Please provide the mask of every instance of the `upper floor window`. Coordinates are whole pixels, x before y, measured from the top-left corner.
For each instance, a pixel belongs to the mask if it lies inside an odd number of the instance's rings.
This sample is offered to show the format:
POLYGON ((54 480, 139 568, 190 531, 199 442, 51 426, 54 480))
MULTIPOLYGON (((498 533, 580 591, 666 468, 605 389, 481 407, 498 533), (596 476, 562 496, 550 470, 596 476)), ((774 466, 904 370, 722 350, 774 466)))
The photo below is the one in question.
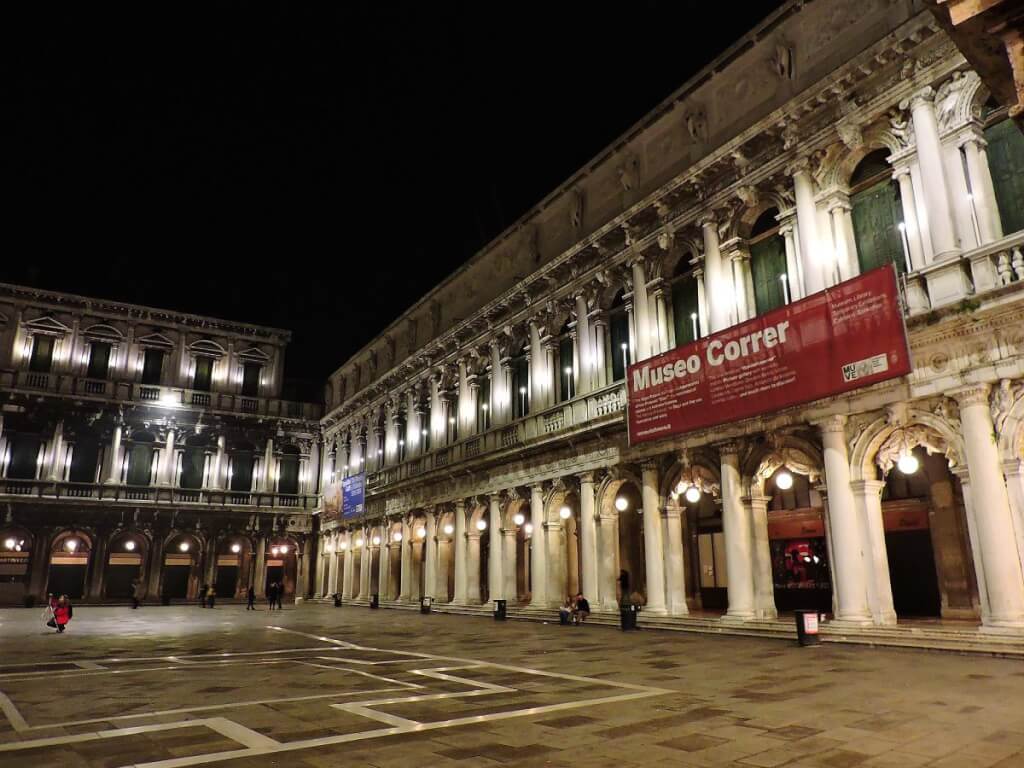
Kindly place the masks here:
POLYGON ((210 391, 212 383, 213 358, 198 355, 195 359, 195 369, 193 378, 192 389, 200 391, 210 391))
POLYGON ((250 445, 244 445, 232 450, 229 466, 229 487, 231 491, 242 492, 248 492, 252 491, 255 468, 255 449, 250 445))
POLYGON ((278 492, 282 494, 299 494, 299 480, 300 458, 298 449, 292 446, 287 446, 282 449, 279 465, 278 492))
POLYGON ((194 435, 188 437, 185 442, 185 447, 181 454, 181 464, 179 482, 180 488, 191 489, 199 489, 204 486, 206 465, 206 448, 209 441, 205 435, 194 435))
POLYGON ((624 304, 623 294, 619 292, 609 312, 609 330, 611 349, 612 381, 622 381, 625 377, 627 368, 632 361, 632 350, 630 342, 630 330, 629 317, 624 304))
POLYGON ((149 486, 155 471, 155 462, 156 456, 154 435, 147 433, 138 433, 132 436, 132 442, 127 448, 128 464, 126 481, 128 485, 149 486))
POLYGON ((901 273, 906 272, 906 258, 904 248, 903 215, 898 183, 892 177, 892 170, 887 161, 888 151, 883 149, 870 153, 858 164, 851 178, 851 213, 859 265, 862 273, 893 262, 901 273))
POLYGON ((685 257, 679 261, 676 274, 671 285, 672 313, 676 347, 687 344, 697 340, 700 336, 698 293, 697 281, 689 267, 689 259, 685 257))
POLYGON ((480 433, 487 431, 490 427, 491 423, 490 419, 491 401, 491 380, 490 376, 485 374, 480 378, 480 382, 477 399, 477 411, 476 415, 477 425, 477 432, 480 433))
POLYGON ((155 348, 147 348, 144 352, 144 359, 142 375, 142 384, 149 385, 159 385, 161 381, 164 355, 163 351, 155 348))
POLYGON ((43 441, 35 435, 19 434, 15 433, 11 436, 6 459, 6 477, 10 479, 18 479, 31 480, 36 479, 41 465, 43 441))
POLYGON ((513 418, 521 418, 527 415, 530 409, 530 391, 529 362, 524 354, 511 360, 511 390, 513 418))
POLYGON ((99 442, 96 438, 82 435, 78 437, 72 446, 69 476, 69 481, 79 483, 93 483, 98 482, 99 456, 99 442))
POLYGON ((404 417, 397 421, 396 426, 396 438, 397 442, 396 447, 397 463, 404 461, 406 454, 406 446, 407 426, 404 417))
POLYGON ((566 332, 558 341, 558 360, 559 402, 563 402, 572 398, 576 395, 575 387, 574 344, 570 334, 566 332))
POLYGON ((779 211, 775 208, 769 208, 760 215, 751 231, 749 241, 750 259, 753 282, 756 311, 759 315, 781 307, 787 302, 790 295, 787 271, 784 239, 779 234, 779 226, 776 218, 779 211))
POLYGON ((1024 135, 1011 119, 1004 118, 993 123, 985 131, 985 138, 988 143, 987 156, 997 204, 1004 234, 1010 234, 1024 229, 1024 135))
POLYGON ((248 397, 257 397, 259 390, 260 378, 262 367, 260 364, 252 362, 245 362, 243 368, 242 395, 248 397))
POLYGON ((36 334, 33 338, 33 343, 29 366, 30 371, 44 373, 48 373, 51 369, 54 344, 54 337, 48 335, 36 334))
POLYGON ((447 440, 447 444, 452 444, 458 441, 459 437, 459 416, 460 412, 458 395, 448 401, 448 407, 447 440))
POLYGON ((419 422, 421 431, 421 437, 422 453, 428 453, 431 449, 431 436, 432 432, 431 417, 431 408, 429 402, 424 404, 420 413, 420 418, 419 422))
POLYGON ((108 374, 111 351, 111 345, 106 342, 93 341, 90 345, 90 353, 87 373, 87 377, 93 379, 105 379, 108 374))

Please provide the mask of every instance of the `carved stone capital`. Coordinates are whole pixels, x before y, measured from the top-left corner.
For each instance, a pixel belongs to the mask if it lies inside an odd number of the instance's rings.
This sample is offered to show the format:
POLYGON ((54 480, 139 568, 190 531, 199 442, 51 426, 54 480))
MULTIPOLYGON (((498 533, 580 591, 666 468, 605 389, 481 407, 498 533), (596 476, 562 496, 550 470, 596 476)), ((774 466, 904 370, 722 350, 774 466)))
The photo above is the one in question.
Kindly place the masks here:
POLYGON ((986 383, 981 383, 964 387, 949 393, 957 402, 961 409, 976 405, 983 405, 988 408, 989 403, 990 385, 986 383))
POLYGON ((837 433, 845 436, 845 431, 847 420, 846 414, 834 414, 823 419, 812 422, 824 434, 833 434, 837 433))

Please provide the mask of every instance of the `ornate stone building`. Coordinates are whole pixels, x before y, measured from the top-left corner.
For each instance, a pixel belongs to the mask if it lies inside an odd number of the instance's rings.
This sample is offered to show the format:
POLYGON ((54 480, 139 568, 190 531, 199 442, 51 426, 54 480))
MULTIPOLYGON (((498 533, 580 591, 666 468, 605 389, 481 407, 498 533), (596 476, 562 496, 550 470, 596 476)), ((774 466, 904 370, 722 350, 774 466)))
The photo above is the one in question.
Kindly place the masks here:
POLYGON ((764 621, 796 607, 817 607, 849 626, 881 626, 911 617, 962 619, 993 629, 1024 629, 1024 139, 921 2, 820 0, 787 3, 688 82, 464 266, 425 296, 330 376, 325 395, 324 482, 366 472, 365 513, 324 522, 315 592, 401 605, 428 596, 454 611, 504 598, 518 611, 547 611, 579 589, 597 610, 616 611, 623 570, 649 619, 721 614, 730 622, 764 621), (913 364, 912 375, 796 408, 631 447, 626 436, 624 372, 629 363, 686 344, 890 262, 899 272, 913 364))
POLYGON ((0 603, 10 604, 56 592, 91 601, 128 599, 138 579, 147 600, 195 598, 202 583, 214 584, 219 597, 242 597, 251 583, 262 596, 267 581, 283 581, 289 593, 308 594, 312 552, 312 519, 317 505, 319 405, 280 400, 287 332, 182 313, 0 284, 0 603))

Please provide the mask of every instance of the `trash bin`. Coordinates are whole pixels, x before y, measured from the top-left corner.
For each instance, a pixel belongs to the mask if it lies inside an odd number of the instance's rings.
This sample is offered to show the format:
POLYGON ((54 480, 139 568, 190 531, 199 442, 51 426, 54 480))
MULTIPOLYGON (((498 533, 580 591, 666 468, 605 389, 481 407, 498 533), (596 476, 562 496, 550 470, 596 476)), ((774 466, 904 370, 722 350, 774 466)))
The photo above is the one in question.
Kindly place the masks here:
POLYGON ((819 634, 819 614, 817 610, 796 610, 795 616, 799 646, 812 646, 819 645, 820 641, 819 634))
POLYGON ((428 596, 424 596, 421 601, 420 612, 423 614, 429 614, 431 611, 432 601, 432 597, 428 596))
POLYGON ((379 596, 378 592, 371 595, 370 606, 371 609, 375 609, 379 608, 379 596))
POLYGON ((503 599, 496 599, 494 602, 494 619, 497 620, 502 621, 506 620, 506 610, 507 602, 503 599))
POLYGON ((342 607, 342 598, 340 593, 334 593, 332 597, 333 597, 334 607, 342 607))
POLYGON ((622 631, 637 630, 637 617, 639 606, 632 604, 620 605, 620 623, 622 631))

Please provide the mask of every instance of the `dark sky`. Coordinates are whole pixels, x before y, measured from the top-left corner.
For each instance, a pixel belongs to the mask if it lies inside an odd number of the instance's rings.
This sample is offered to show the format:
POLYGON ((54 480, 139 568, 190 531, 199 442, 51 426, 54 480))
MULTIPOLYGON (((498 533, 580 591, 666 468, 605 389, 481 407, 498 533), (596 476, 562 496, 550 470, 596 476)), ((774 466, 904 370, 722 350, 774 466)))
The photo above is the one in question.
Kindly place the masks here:
POLYGON ((719 3, 646 0, 616 5, 590 2, 373 2, 315 3, 83 4, 0 21, 5 59, 2 162, 4 251, 0 280, 88 294, 293 329, 288 376, 321 380, 397 315, 575 171, 778 4, 767 0, 719 3))

